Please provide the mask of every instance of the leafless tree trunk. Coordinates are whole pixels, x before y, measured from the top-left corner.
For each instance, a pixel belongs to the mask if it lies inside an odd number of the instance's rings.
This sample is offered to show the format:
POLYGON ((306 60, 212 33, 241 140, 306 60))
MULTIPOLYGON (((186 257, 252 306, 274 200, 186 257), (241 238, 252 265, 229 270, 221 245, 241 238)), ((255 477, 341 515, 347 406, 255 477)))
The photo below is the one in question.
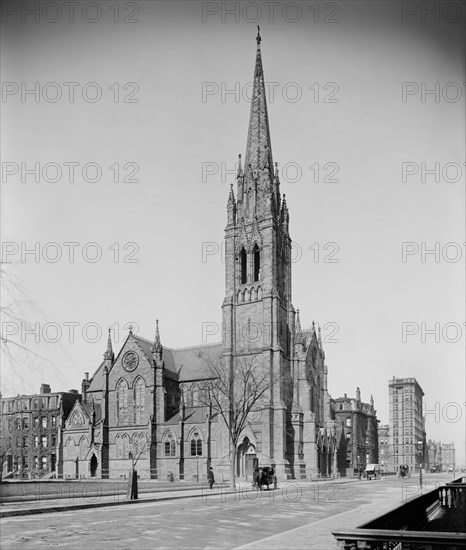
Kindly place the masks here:
POLYGON ((211 389, 203 399, 205 404, 221 417, 227 430, 229 438, 230 488, 234 490, 236 479, 236 459, 237 447, 244 430, 250 423, 250 414, 263 408, 264 403, 275 380, 270 380, 256 360, 256 356, 242 357, 229 357, 229 364, 225 365, 221 358, 217 360, 213 360, 205 354, 203 354, 206 366, 206 375, 211 381, 211 389))

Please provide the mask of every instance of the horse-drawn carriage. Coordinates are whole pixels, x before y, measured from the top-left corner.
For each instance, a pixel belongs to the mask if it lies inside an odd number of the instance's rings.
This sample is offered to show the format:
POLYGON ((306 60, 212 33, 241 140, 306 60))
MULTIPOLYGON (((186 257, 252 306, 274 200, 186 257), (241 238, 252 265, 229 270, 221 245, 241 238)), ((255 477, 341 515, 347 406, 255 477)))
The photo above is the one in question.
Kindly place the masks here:
POLYGON ((408 465, 400 465, 399 472, 399 477, 410 477, 410 470, 408 465))
POLYGON ((260 489, 262 492, 262 487, 266 486, 269 491, 271 484, 275 490, 277 487, 277 479, 273 468, 268 466, 260 468, 256 467, 256 468, 253 474, 253 487, 260 489))

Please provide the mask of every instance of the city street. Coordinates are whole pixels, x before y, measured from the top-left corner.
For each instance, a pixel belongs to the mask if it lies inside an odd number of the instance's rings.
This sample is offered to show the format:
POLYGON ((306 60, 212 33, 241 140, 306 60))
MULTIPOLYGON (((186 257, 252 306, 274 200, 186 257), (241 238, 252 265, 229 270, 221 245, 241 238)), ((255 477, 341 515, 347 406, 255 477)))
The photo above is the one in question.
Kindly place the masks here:
MULTIPOLYGON (((204 498, 193 498, 90 509, 39 514, 20 517, 9 517, 1 520, 1 550, 21 548, 25 550, 46 547, 81 549, 172 548, 255 548, 310 548, 320 550, 338 548, 331 531, 335 529, 355 527, 399 505, 408 498, 419 495, 418 479, 385 478, 379 481, 354 480, 342 482, 299 483, 295 482, 282 483, 275 491, 258 493, 249 491, 238 494, 209 494, 204 498)), ((437 485, 453 479, 446 474, 428 474, 425 478, 425 491, 433 490, 437 485)))

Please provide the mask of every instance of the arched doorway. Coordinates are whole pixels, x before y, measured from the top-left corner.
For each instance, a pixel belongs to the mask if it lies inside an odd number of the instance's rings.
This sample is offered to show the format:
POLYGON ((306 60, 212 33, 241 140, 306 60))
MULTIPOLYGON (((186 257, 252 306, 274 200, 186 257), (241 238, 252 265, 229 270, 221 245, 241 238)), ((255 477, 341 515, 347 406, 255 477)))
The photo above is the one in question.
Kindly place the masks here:
POLYGON ((254 467, 258 465, 258 461, 255 447, 250 441, 248 437, 246 436, 238 447, 237 452, 236 463, 237 477, 245 477, 247 476, 252 477, 254 467))
POLYGON ((90 469, 91 477, 95 477, 97 473, 98 462, 97 458, 95 454, 93 454, 90 461, 90 469))

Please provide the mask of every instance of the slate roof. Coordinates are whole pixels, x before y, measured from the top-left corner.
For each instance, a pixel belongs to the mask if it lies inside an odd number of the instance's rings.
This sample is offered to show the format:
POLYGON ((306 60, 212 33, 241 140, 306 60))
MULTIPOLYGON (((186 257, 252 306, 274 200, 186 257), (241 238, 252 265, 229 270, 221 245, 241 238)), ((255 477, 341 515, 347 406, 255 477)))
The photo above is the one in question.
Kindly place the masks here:
MULTIPOLYGON (((199 406, 195 407, 185 407, 185 422, 190 423, 195 423, 197 424, 206 422, 208 410, 207 406, 199 406)), ((172 424, 170 425, 178 424, 179 420, 179 412, 178 412, 168 420, 164 424, 172 424)), ((217 413, 213 412, 212 419, 217 418, 217 413)))
MULTIPOLYGON (((211 378, 208 366, 209 362, 216 363, 221 355, 223 348, 222 342, 215 344, 207 344, 184 348, 174 349, 164 348, 162 357, 165 364, 165 376, 179 382, 207 379, 211 378)), ((90 380, 91 384, 89 389, 89 393, 102 391, 104 386, 104 367, 105 361, 102 361, 90 380)), ((133 334, 132 336, 146 357, 150 360, 152 356, 151 349, 153 342, 149 340, 133 334)), ((117 357, 121 352, 125 344, 123 344, 117 357)))

